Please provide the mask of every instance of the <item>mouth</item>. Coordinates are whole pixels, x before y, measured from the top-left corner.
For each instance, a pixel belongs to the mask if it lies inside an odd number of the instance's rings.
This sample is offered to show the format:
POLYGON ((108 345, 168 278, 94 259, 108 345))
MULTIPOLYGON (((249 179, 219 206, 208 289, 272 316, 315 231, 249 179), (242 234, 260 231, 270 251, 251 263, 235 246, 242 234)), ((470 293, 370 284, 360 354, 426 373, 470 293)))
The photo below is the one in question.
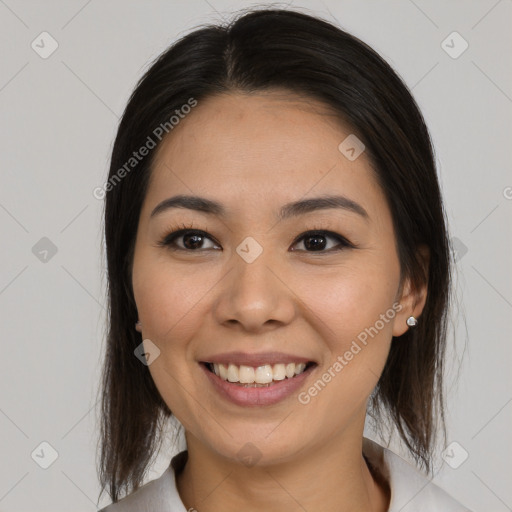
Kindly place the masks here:
POLYGON ((232 404, 244 407, 257 407, 274 405, 297 394, 318 366, 317 362, 307 361, 267 364, 261 364, 257 366, 236 365, 232 363, 224 362, 225 363, 204 361, 199 363, 212 391, 222 400, 226 400, 232 404))
POLYGON ((310 360, 309 362, 286 363, 268 364, 255 367, 244 365, 238 365, 230 363, 221 363, 203 362, 201 363, 207 370, 226 382, 245 388, 254 388, 269 387, 283 381, 293 379, 300 375, 308 372, 318 364, 310 360))

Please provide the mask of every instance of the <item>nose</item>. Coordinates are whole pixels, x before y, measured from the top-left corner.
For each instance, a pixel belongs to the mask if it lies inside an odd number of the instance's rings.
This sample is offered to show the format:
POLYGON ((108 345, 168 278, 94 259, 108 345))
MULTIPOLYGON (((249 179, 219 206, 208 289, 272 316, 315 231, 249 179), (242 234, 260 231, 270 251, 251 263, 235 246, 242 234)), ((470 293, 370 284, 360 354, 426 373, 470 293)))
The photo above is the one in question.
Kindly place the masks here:
POLYGON ((264 332, 290 323, 296 313, 296 299, 294 293, 287 284, 284 273, 279 271, 278 265, 272 264, 272 258, 267 256, 264 251, 254 262, 248 263, 236 254, 233 257, 232 267, 220 284, 218 291, 218 296, 214 306, 214 315, 219 323, 226 326, 235 327, 248 332, 264 332))

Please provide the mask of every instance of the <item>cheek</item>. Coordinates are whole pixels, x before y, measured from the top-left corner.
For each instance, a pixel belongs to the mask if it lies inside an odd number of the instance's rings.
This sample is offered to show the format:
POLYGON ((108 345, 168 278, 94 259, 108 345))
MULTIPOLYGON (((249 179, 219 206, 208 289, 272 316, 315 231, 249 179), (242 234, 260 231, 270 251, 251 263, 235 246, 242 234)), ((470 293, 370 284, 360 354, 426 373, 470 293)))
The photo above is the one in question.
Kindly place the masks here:
POLYGON ((187 340, 192 333, 191 327, 194 323, 194 318, 201 307, 201 301, 205 296, 214 283, 213 278, 204 272, 192 271, 183 266, 171 265, 162 258, 141 257, 134 266, 133 280, 134 294, 137 307, 144 329, 144 336, 157 340, 161 343, 166 343, 170 340, 187 340))
POLYGON ((160 394, 175 416, 179 418, 186 429, 193 431, 196 427, 194 418, 201 417, 201 411, 196 404, 200 401, 198 395, 195 400, 190 400, 190 396, 194 394, 195 383, 190 371, 190 365, 186 363, 198 328, 199 317, 203 317, 204 298, 217 280, 200 272, 191 272, 154 258, 141 257, 134 266, 133 281, 135 299, 140 318, 142 322, 144 339, 149 339, 155 343, 160 350, 159 356, 148 368, 160 394))
POLYGON ((317 375, 299 397, 301 404, 306 404, 303 412, 310 428, 320 430, 329 435, 335 435, 339 430, 340 424, 345 424, 360 411, 365 412, 368 397, 377 384, 388 355, 391 341, 393 320, 396 313, 393 308, 394 288, 382 278, 379 270, 380 280, 367 267, 362 272, 339 273, 330 280, 330 285, 309 298, 313 301, 309 305, 316 314, 316 329, 320 334, 328 350, 317 375))
MULTIPOLYGON (((380 315, 386 313, 392 306, 398 280, 395 284, 394 279, 385 279, 388 274, 381 268, 372 269, 369 265, 364 268, 340 272, 329 280, 329 286, 320 287, 316 293, 309 298, 315 302, 315 310, 320 311, 322 317, 333 332, 339 335, 338 340, 344 340, 353 337, 357 337, 359 333, 372 326, 380 319, 380 315)), ((386 323, 384 328, 379 321, 380 330, 391 332, 390 323, 386 323)))
POLYGON ((362 263, 332 274, 328 285, 317 288, 317 292, 309 298, 315 303, 310 306, 318 315, 318 327, 326 343, 329 352, 322 371, 331 370, 336 376, 330 386, 332 396, 355 404, 366 398, 376 384, 386 361, 391 343, 393 324, 396 312, 393 306, 399 276, 397 267, 383 259, 375 264, 368 258, 362 263), (337 360, 338 364, 332 368, 337 360))

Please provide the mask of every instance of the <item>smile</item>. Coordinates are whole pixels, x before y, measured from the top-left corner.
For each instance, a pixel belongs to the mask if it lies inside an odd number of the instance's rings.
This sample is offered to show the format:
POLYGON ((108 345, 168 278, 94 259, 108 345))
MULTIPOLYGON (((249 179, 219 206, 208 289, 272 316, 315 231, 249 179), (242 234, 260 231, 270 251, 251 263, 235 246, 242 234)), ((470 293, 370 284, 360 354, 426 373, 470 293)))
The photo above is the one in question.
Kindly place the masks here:
POLYGON ((276 404, 296 393, 303 387, 305 381, 318 365, 314 362, 302 363, 278 363, 271 365, 263 365, 255 367, 225 363, 214 363, 204 362, 200 365, 212 388, 221 398, 237 405, 246 407, 265 406, 276 404))
POLYGON ((280 363, 272 365, 264 365, 256 367, 228 363, 224 364, 212 363, 207 363, 208 369, 225 381, 233 383, 238 383, 247 387, 266 386, 270 385, 274 382, 282 381, 286 379, 290 379, 304 372, 307 366, 315 363, 280 363))

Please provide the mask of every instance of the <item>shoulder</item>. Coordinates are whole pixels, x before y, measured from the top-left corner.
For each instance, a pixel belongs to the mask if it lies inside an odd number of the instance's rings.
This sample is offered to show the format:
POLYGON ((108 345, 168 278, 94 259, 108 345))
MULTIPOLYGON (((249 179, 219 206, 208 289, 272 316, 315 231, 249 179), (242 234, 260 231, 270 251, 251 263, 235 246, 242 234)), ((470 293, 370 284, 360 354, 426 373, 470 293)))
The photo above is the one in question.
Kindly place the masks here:
MULTIPOLYGON (((160 477, 145 484, 132 493, 118 501, 98 511, 99 512, 152 512, 156 511, 163 512, 187 512, 180 498, 176 485, 174 468, 172 462, 160 477)), ((175 456, 179 459, 183 452, 175 456)))
POLYGON ((363 451, 371 463, 389 483, 391 490, 391 496, 389 512, 472 512, 456 500, 440 487, 435 484, 415 467, 390 450, 369 439, 363 438, 363 451))
MULTIPOLYGON (((367 438, 363 438, 363 452, 371 465, 389 484, 391 491, 391 496, 389 512, 472 512, 467 508, 457 501, 401 457, 388 449, 367 438)), ((99 512, 147 512, 157 510, 161 512, 187 512, 178 493, 175 480, 175 467, 182 466, 187 455, 186 451, 175 456, 166 470, 160 477, 147 483, 128 496, 100 510, 99 512)))

